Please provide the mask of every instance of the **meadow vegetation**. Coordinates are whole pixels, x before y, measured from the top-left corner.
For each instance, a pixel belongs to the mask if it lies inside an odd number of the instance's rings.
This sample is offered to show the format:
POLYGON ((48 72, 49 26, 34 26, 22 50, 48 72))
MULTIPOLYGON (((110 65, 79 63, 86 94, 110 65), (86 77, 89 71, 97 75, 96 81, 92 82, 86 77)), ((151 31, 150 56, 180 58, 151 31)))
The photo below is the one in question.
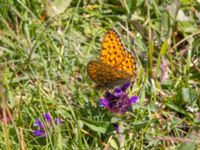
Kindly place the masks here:
POLYGON ((159 150, 168 149, 193 150, 200 149, 200 19, 200 0, 162 0, 140 0, 136 1, 130 0, 57 0, 51 1, 27 0, 0 0, 0 120, 0 149, 12 150, 23 149, 107 149, 123 149, 127 150, 152 149, 159 150), (117 115, 100 106, 100 98, 104 96, 105 89, 95 89, 94 82, 89 79, 86 70, 88 61, 98 59, 102 39, 105 33, 111 28, 116 30, 121 37, 123 43, 134 56, 137 63, 137 76, 128 91, 129 96, 134 95, 138 96, 138 102, 131 106, 131 110, 121 115, 117 115), (116 132, 115 123, 120 123, 123 132, 116 132))

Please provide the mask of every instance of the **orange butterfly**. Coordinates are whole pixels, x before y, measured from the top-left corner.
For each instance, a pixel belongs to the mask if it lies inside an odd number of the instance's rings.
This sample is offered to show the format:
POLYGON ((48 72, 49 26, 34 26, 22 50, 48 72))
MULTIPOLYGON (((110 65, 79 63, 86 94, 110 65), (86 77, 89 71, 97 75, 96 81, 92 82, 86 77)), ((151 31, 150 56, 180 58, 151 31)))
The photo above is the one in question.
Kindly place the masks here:
POLYGON ((136 75, 136 63, 134 58, 132 54, 126 50, 126 49, 123 45, 119 36, 115 30, 111 29, 106 33, 106 34, 103 40, 99 60, 90 60, 87 66, 87 72, 90 78, 100 86, 109 88, 131 82, 131 79, 135 77, 136 75))

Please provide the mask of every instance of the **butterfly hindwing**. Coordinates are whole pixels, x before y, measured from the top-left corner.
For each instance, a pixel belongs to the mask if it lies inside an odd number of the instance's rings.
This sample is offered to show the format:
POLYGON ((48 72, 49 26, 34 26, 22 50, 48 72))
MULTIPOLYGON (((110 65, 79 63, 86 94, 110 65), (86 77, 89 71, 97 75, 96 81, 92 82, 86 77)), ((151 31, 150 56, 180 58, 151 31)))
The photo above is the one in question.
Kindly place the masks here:
POLYGON ((90 61, 88 64, 87 70, 88 74, 92 80, 94 80, 99 85, 109 87, 113 87, 117 85, 124 84, 122 83, 127 83, 131 81, 131 76, 127 73, 123 71, 118 70, 114 68, 109 65, 105 64, 100 61, 90 61))
POLYGON ((134 77, 136 76, 136 63, 134 58, 132 54, 133 53, 131 53, 127 51, 126 57, 124 61, 118 66, 117 65, 117 69, 122 70, 128 73, 134 77))

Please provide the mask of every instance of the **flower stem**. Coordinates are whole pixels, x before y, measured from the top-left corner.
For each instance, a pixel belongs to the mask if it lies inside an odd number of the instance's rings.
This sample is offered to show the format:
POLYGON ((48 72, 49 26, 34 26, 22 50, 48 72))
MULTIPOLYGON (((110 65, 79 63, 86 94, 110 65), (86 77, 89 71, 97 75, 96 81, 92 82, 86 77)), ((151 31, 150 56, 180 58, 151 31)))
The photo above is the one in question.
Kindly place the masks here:
POLYGON ((120 150, 124 150, 125 149, 124 144, 125 139, 124 132, 124 127, 122 123, 118 123, 118 128, 119 126, 118 131, 118 139, 120 146, 120 150))

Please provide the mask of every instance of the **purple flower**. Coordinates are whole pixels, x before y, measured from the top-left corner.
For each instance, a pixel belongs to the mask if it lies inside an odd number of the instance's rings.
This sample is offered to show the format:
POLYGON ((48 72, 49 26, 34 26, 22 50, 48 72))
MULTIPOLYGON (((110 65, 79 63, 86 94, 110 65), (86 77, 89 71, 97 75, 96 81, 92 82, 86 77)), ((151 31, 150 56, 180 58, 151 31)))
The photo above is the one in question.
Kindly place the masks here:
POLYGON ((54 120, 56 125, 60 125, 60 124, 64 123, 64 120, 59 118, 57 118, 54 120))
POLYGON ((113 125, 116 132, 119 133, 119 125, 116 123, 113 124, 113 125))
POLYGON ((50 113, 48 112, 44 114, 43 113, 43 117, 44 121, 49 122, 51 122, 52 119, 50 113))
POLYGON ((36 118, 35 122, 34 122, 33 126, 38 126, 40 128, 44 128, 43 124, 42 123, 39 118, 36 118))
POLYGON ((138 99, 138 97, 136 96, 132 96, 130 99, 129 97, 127 93, 126 94, 126 90, 129 86, 130 88, 130 83, 126 84, 123 85, 123 86, 115 88, 113 93, 107 91, 105 94, 105 98, 100 98, 100 106, 104 106, 107 109, 113 113, 120 114, 122 114, 128 111, 131 105, 136 103, 138 99))
POLYGON ((34 132, 34 136, 37 136, 46 137, 46 134, 44 130, 43 132, 40 128, 40 130, 35 130, 34 132))
POLYGON ((53 120, 49 112, 46 113, 42 115, 43 117, 43 122, 38 118, 37 117, 33 125, 34 126, 38 127, 38 130, 35 130, 33 134, 35 135, 33 136, 38 136, 45 137, 47 134, 48 129, 52 128, 53 126, 52 122, 53 123, 54 121, 55 125, 58 125, 64 122, 64 120, 62 119, 56 118, 53 120))

